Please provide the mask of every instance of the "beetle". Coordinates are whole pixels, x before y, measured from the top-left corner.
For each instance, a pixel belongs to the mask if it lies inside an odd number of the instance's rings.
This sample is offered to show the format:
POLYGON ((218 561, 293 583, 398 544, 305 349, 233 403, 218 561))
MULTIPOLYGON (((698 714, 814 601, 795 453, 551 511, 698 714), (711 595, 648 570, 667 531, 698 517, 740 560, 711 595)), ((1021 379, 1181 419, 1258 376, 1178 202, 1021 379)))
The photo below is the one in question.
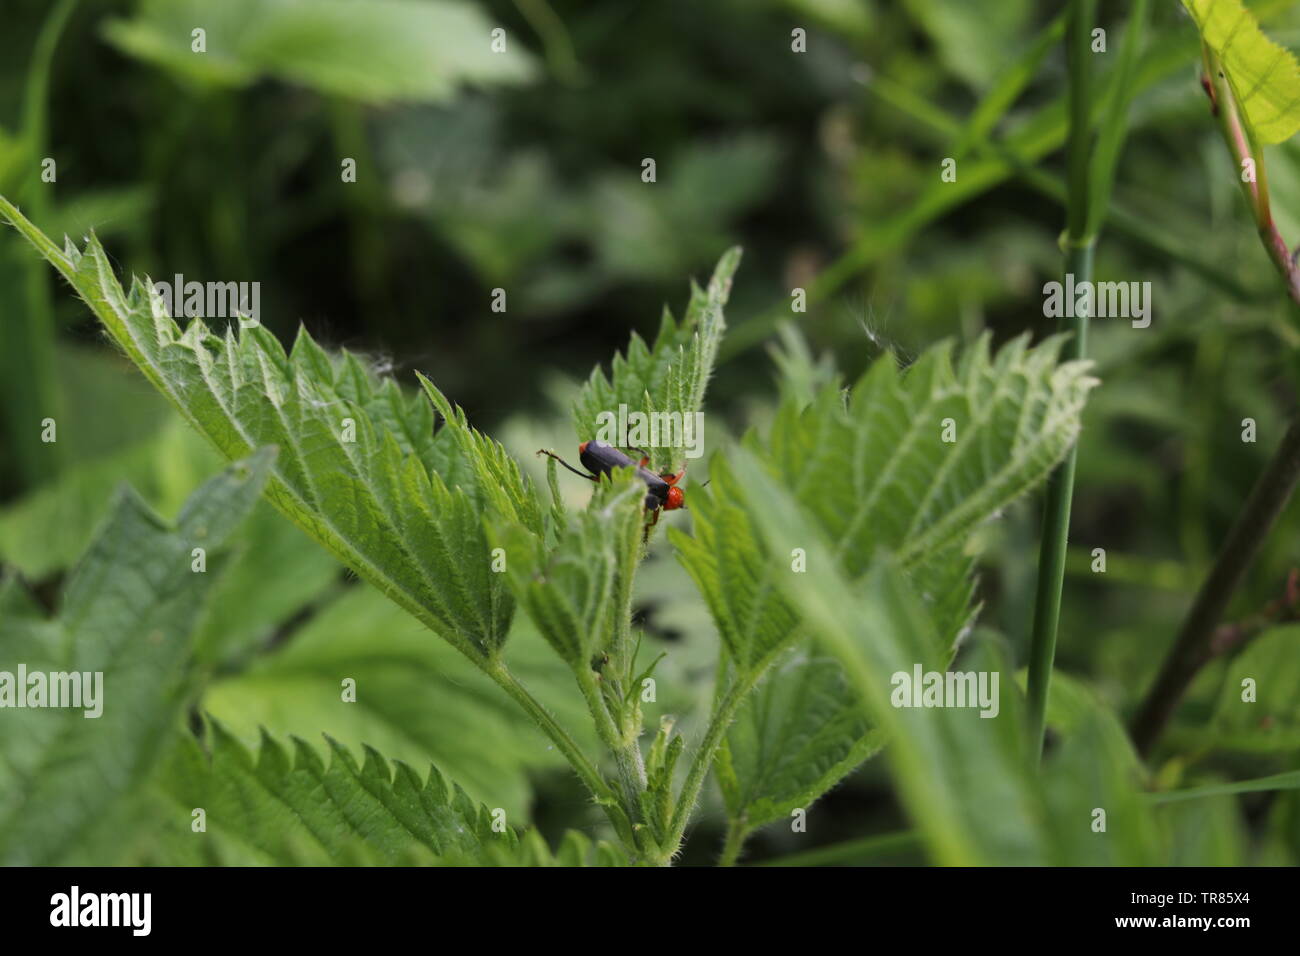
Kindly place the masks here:
POLYGON ((641 449, 634 449, 643 455, 639 463, 617 448, 599 440, 591 440, 579 444, 579 459, 589 473, 582 472, 570 465, 554 452, 541 448, 537 454, 551 457, 573 473, 594 482, 611 473, 614 468, 629 467, 634 469, 647 488, 644 504, 645 509, 653 512, 654 518, 646 524, 645 536, 648 540, 649 529, 657 523, 661 510, 676 510, 685 507, 684 493, 677 484, 685 474, 685 468, 676 474, 669 473, 657 474, 648 468, 649 455, 641 449))

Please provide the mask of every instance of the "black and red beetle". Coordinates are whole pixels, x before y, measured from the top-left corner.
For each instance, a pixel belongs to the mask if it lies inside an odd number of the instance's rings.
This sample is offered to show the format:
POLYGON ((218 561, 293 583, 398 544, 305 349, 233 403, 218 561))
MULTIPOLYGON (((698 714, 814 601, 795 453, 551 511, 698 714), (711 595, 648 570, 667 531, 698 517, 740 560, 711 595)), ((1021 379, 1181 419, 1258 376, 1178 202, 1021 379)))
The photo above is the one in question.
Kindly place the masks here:
POLYGON ((570 465, 554 452, 544 449, 538 451, 538 455, 546 455, 554 459, 570 471, 594 482, 611 473, 614 468, 634 468, 638 476, 648 488, 644 503, 645 509, 653 512, 654 517, 646 526, 646 536, 659 519, 660 510, 675 510, 685 507, 683 490, 676 485, 685 474, 685 468, 676 474, 669 473, 657 474, 648 468, 649 455, 640 449, 633 449, 643 455, 639 463, 613 446, 598 440, 590 440, 579 445, 580 462, 587 468, 589 473, 585 473, 570 465))

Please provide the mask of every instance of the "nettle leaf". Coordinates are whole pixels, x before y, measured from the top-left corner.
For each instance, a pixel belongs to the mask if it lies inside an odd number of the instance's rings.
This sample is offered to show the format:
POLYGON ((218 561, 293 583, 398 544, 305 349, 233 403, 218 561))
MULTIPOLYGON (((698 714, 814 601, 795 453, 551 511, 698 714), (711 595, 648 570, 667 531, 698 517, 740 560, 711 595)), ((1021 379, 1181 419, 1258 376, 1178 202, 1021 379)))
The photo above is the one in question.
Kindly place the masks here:
MULTIPOLYGON (((213 844, 208 854, 219 859, 235 855, 270 864, 432 863, 538 865, 555 861, 540 837, 523 838, 504 818, 483 804, 475 804, 458 784, 446 780, 433 765, 423 777, 404 761, 389 761, 368 746, 360 763, 348 748, 327 737, 329 756, 324 758, 301 738, 293 738, 289 749, 264 732, 255 755, 218 723, 210 720, 209 756, 188 736, 178 748, 167 781, 179 806, 204 808, 206 831, 193 838, 213 844)), ((567 838, 559 857, 567 865, 582 865, 592 856, 590 843, 579 836, 567 838)), ((594 858, 598 864, 625 863, 614 848, 602 844, 594 858)))
POLYGON ((492 24, 472 5, 444 0, 311 0, 224 0, 216 5, 204 0, 141 0, 133 20, 109 20, 105 30, 110 41, 127 53, 203 85, 244 87, 267 75, 310 87, 324 93, 372 103, 447 100, 461 83, 522 82, 535 75, 535 63, 516 36, 508 36, 505 51, 493 51, 492 24), (192 30, 204 28, 205 52, 195 55, 192 30))
POLYGON ((742 673, 756 673, 796 637, 800 622, 797 614, 782 595, 775 581, 791 572, 791 562, 769 554, 757 532, 754 517, 743 507, 743 484, 723 458, 715 456, 710 465, 710 488, 691 490, 692 535, 673 527, 668 533, 679 558, 708 605, 728 657, 742 673))
POLYGON ((1256 139, 1267 144, 1284 142, 1300 130, 1300 65, 1293 54, 1270 39, 1263 33, 1255 17, 1240 0, 1183 0, 1183 4, 1196 22, 1203 40, 1219 59, 1250 131, 1256 139))
POLYGON ((966 651, 953 670, 984 675, 988 689, 997 674, 996 713, 984 718, 982 707, 895 706, 895 674, 948 670, 950 655, 900 567, 884 555, 862 577, 852 581, 837 564, 835 548, 818 527, 818 519, 767 474, 751 454, 741 449, 736 460, 754 472, 744 494, 761 515, 759 529, 776 551, 791 539, 805 541, 812 573, 781 578, 781 588, 828 652, 836 655, 871 723, 887 735, 886 751, 901 801, 922 834, 931 857, 942 865, 1041 865, 1084 856, 1094 862, 1159 863, 1157 823, 1139 795, 1131 746, 1117 746, 1114 715, 1095 720, 1079 712, 1084 698, 1073 698, 1067 716, 1076 742, 1040 776, 1034 765, 1024 717, 1024 702, 1007 661, 993 642, 981 641, 966 651), (1117 807, 1125 837, 1112 840, 1090 832, 1093 807, 1117 807))
POLYGON ((809 409, 785 402, 765 443, 750 435, 748 445, 769 460, 769 472, 793 492, 833 538, 841 561, 850 576, 863 572, 878 549, 893 552, 904 566, 911 566, 963 542, 971 530, 1044 479, 1077 439, 1086 394, 1098 382, 1087 374, 1089 362, 1056 363, 1064 339, 1055 336, 1032 350, 1023 336, 991 356, 988 335, 984 335, 953 364, 951 342, 931 348, 910 368, 900 371, 889 357, 878 359, 851 391, 846 402, 836 390, 825 389, 809 409))
POLYGON ((513 613, 513 602, 501 575, 493 574, 482 514, 491 509, 541 535, 543 518, 534 490, 500 446, 469 428, 463 415, 425 380, 426 396, 406 396, 393 380, 379 380, 355 355, 325 353, 302 328, 289 355, 271 333, 258 325, 218 336, 196 319, 183 333, 146 284, 134 279, 130 293, 124 293, 99 242, 92 235, 82 254, 69 242, 62 251, 2 198, 0 209, 82 296, 116 342, 180 413, 227 457, 237 458, 264 444, 280 448, 266 492, 272 503, 350 568, 475 661, 485 664, 501 651, 513 613), (433 401, 442 413, 446 425, 435 433, 433 401))
POLYGON ((493 541, 504 550, 508 575, 515 595, 543 636, 567 663, 574 668, 588 668, 617 630, 615 616, 626 611, 617 598, 631 589, 644 517, 645 485, 630 471, 599 483, 588 509, 570 515, 555 547, 549 550, 542 539, 517 524, 500 525, 493 530, 493 541))
POLYGON ((98 717, 85 717, 86 709, 4 708, 0 746, 0 860, 9 865, 53 864, 76 858, 89 833, 145 780, 178 716, 190 687, 185 668, 195 625, 223 565, 219 551, 256 502, 270 471, 273 452, 264 450, 203 485, 184 505, 174 528, 165 523, 131 491, 119 493, 110 516, 68 580, 57 620, 47 620, 12 578, 0 588, 0 671, 55 672, 102 673, 98 717), (194 548, 206 549, 206 572, 193 571, 194 548))
MULTIPOLYGON (((705 290, 692 283, 691 299, 684 319, 679 325, 666 308, 652 349, 634 332, 625 355, 615 356, 609 378, 599 366, 593 372, 573 405, 573 422, 580 441, 597 438, 605 415, 619 416, 620 406, 648 417, 660 413, 693 417, 702 410, 705 393, 725 327, 723 309, 729 297, 733 276, 740 263, 741 249, 733 248, 722 256, 705 290)), ((659 446, 645 447, 651 456, 651 467, 658 471, 676 470, 684 459, 680 448, 665 447, 662 435, 659 446)))
POLYGON ((787 819, 794 808, 806 808, 882 746, 883 736, 874 732, 856 699, 838 660, 799 648, 778 661, 741 709, 721 751, 716 771, 730 818, 750 831, 777 820, 787 819))
POLYGON ((532 485, 523 481, 518 464, 506 451, 504 446, 470 426, 463 410, 449 402, 427 377, 417 372, 417 377, 425 393, 444 420, 454 427, 448 429, 460 454, 454 458, 448 458, 446 452, 453 450, 444 445, 438 461, 444 471, 453 471, 456 465, 472 467, 473 481, 466 483, 476 489, 480 497, 496 515, 512 520, 539 535, 543 529, 542 508, 532 485))
POLYGON ((83 462, 58 474, 54 479, 0 508, 0 559, 31 580, 39 580, 73 564, 91 542, 104 516, 104 506, 120 485, 126 482, 161 513, 176 513, 188 493, 221 466, 222 459, 191 429, 174 417, 167 425, 146 441, 133 443, 115 452, 83 462))
POLYGON ((196 635, 194 653, 197 662, 210 667, 226 667, 237 664, 265 647, 281 628, 342 583, 343 568, 323 550, 315 546, 264 499, 259 502, 230 545, 234 552, 207 608, 196 635))
MULTIPOLYGON (((124 481, 157 511, 166 515, 178 511, 188 493, 221 465, 221 458, 198 433, 169 410, 166 424, 151 438, 61 472, 55 480, 0 509, 0 559, 31 580, 39 580, 73 564, 95 535, 103 518, 104 505, 124 481)), ((341 568, 321 548, 305 547, 302 532, 282 518, 268 502, 261 501, 230 542, 231 559, 207 607, 195 641, 194 655, 205 664, 236 658, 249 652, 338 579, 341 568), (261 586, 273 576, 276 587, 261 586)))
MULTIPOLYGON (((807 408, 788 398, 779 411, 768 437, 749 433, 744 446, 762 459, 764 470, 803 505, 834 544, 837 567, 852 578, 862 574, 878 551, 890 552, 912 571, 914 583, 950 639, 969 621, 971 557, 962 550, 971 530, 1048 476, 1078 436, 1082 406, 1095 380, 1087 375, 1087 362, 1056 363, 1061 340, 1056 337, 1031 350, 1021 338, 991 357, 986 336, 954 366, 949 344, 930 349, 909 371, 900 371, 889 357, 878 360, 846 397, 834 385, 823 388, 807 408)), ((798 634, 798 618, 773 582, 798 571, 800 542, 792 541, 782 553, 769 553, 757 531, 758 513, 742 504, 747 481, 719 457, 710 464, 711 487, 692 489, 693 536, 674 530, 669 535, 709 605, 729 655, 743 671, 762 667, 798 634)))
POLYGON ((217 721, 210 721, 210 760, 191 737, 180 750, 172 787, 182 805, 204 808, 208 832, 246 844, 263 854, 267 862, 284 862, 315 849, 326 862, 346 863, 355 839, 384 861, 399 862, 423 850, 434 856, 474 855, 494 836, 510 846, 518 841, 513 830, 492 834, 488 808, 473 803, 458 786, 449 787, 434 767, 423 778, 402 761, 391 764, 369 747, 360 765, 350 751, 327 736, 329 753, 326 759, 300 738, 293 738, 289 749, 264 733, 255 757, 217 721))
MULTIPOLYGON (((806 408, 790 397, 783 404, 767 438, 752 432, 737 454, 763 473, 763 484, 793 498, 831 548, 833 572, 858 581, 879 553, 911 564, 900 571, 920 593, 939 656, 950 659, 956 640, 973 619, 973 558, 964 548, 973 528, 1044 478, 1077 438, 1083 402, 1093 382, 1084 363, 1056 364, 1060 339, 1029 350, 1021 339, 992 357, 983 338, 954 366, 948 345, 935 348, 904 373, 888 358, 878 362, 845 397, 835 385, 823 388, 806 408)), ((791 584, 826 572, 826 565, 814 563, 806 540, 790 537, 777 548, 763 531, 764 505, 750 469, 741 475, 720 455, 710 464, 711 487, 692 489, 693 534, 669 531, 679 557, 709 606, 728 658, 742 675, 756 676, 808 629, 789 592, 791 584)), ((774 764, 762 756, 779 752, 781 735, 800 727, 759 720, 762 739, 743 721, 732 728, 720 774, 733 820, 749 827, 755 819, 775 819, 778 803, 751 807, 774 764)), ((850 744, 840 732, 798 750, 779 768, 791 795, 809 802, 873 752, 880 741, 861 717, 854 720, 842 698, 834 719, 857 736, 850 744)), ((748 706, 751 719, 780 704, 778 681, 768 680, 748 706)), ((803 680, 833 681, 830 671, 803 680)))
MULTIPOLYGON (((522 711, 475 666, 445 642, 431 640, 425 627, 374 589, 365 585, 350 588, 293 631, 291 640, 255 658, 237 673, 220 675, 205 687, 203 708, 246 745, 255 745, 263 728, 276 737, 298 736, 313 740, 322 730, 351 750, 369 744, 387 756, 420 767, 433 763, 461 784, 472 797, 506 809, 511 819, 522 819, 533 798, 530 774, 566 766, 562 756, 522 711), (340 692, 343 679, 355 680, 355 700, 343 703, 340 692)), ((510 636, 510 666, 565 726, 572 727, 583 745, 592 746, 596 740, 581 697, 573 693, 571 671, 529 627, 526 618, 518 615, 510 636)))

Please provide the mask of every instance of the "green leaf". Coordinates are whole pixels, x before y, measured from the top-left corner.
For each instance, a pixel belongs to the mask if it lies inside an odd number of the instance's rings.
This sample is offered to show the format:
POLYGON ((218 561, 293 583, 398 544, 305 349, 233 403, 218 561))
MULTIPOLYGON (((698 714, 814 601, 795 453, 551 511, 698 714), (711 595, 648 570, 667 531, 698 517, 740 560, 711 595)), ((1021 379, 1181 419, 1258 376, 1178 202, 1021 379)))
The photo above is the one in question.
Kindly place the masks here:
POLYGON ((1145 797, 1146 773, 1117 717, 1085 686, 1056 673, 1049 702, 1048 723, 1057 733, 1060 743, 1050 752, 1043 774, 1044 798, 1049 810, 1048 829, 1053 860, 1080 865, 1136 866, 1167 862, 1168 839, 1145 797), (1105 812, 1105 830, 1098 830, 1098 809, 1105 812))
POLYGON ((1085 235, 1096 236, 1106 215, 1114 185, 1116 168, 1130 127, 1129 109, 1138 89, 1134 79, 1139 68, 1149 10, 1149 0, 1134 0, 1129 9, 1129 16, 1120 48, 1115 82, 1103 116, 1094 154, 1089 165, 1088 208, 1085 235))
POLYGON ((128 295, 117 282, 105 252, 93 235, 82 254, 70 242, 62 252, 2 197, 0 209, 80 293, 114 339, 153 384, 226 456, 234 459, 263 444, 281 449, 266 490, 271 502, 345 564, 483 667, 501 651, 514 611, 503 576, 494 574, 482 516, 486 508, 497 509, 540 535, 543 521, 534 490, 498 444, 469 429, 464 417, 426 382, 427 397, 438 403, 447 424, 435 434, 433 408, 423 396, 406 397, 393 380, 379 381, 355 355, 328 355, 301 328, 291 354, 261 325, 216 335, 197 319, 182 333, 146 285, 135 279, 128 295))
MULTIPOLYGON (((1029 350, 1021 338, 991 357, 985 336, 954 366, 948 344, 931 349, 911 368, 901 373, 888 356, 877 361, 845 398, 836 385, 823 388, 809 407, 785 399, 767 438, 751 432, 745 442, 768 476, 795 496, 834 544, 837 567, 852 578, 862 574, 878 551, 891 552, 912 569, 913 581, 946 639, 953 639, 970 618, 970 557, 962 551, 971 530, 1047 477, 1077 437, 1084 400, 1094 383, 1084 362, 1056 363, 1060 338, 1029 350)), ((742 670, 752 672, 798 635, 798 618, 773 582, 790 575, 804 542, 790 540, 781 552, 768 552, 757 529, 762 506, 744 507, 751 476, 739 477, 724 460, 713 460, 710 488, 692 488, 693 537, 674 530, 669 536, 710 607, 728 654, 742 670)))
POLYGON ((1271 40, 1261 30, 1258 21, 1240 0, 1182 0, 1196 22, 1204 43, 1220 58, 1238 105, 1243 112, 1248 128, 1255 138, 1266 144, 1279 143, 1291 138, 1300 127, 1300 67, 1294 55, 1271 40))
MULTIPOLYGON (((972 558, 964 549, 973 528, 1047 476, 1077 436, 1083 402, 1092 383, 1083 363, 1056 364, 1060 339, 1029 350, 1022 338, 991 357, 984 337, 954 367, 948 345, 933 349, 904 374, 887 358, 877 362, 846 397, 834 384, 822 389, 807 408, 792 394, 785 399, 767 438, 752 432, 735 455, 747 465, 739 471, 719 455, 710 463, 711 487, 692 489, 693 535, 669 532, 680 559, 708 604, 728 658, 742 678, 754 679, 785 648, 807 633, 808 614, 792 594, 797 582, 831 573, 857 581, 878 554, 892 554, 911 564, 908 591, 920 590, 925 611, 915 639, 926 645, 886 675, 926 659, 934 670, 947 665, 955 641, 972 619, 972 558), (767 498, 755 490, 760 485, 799 508, 798 533, 778 539, 768 533, 767 498), (811 549, 824 539, 829 551, 814 561, 811 549)), ((864 711, 837 710, 841 727, 817 745, 783 757, 781 801, 746 809, 764 796, 758 782, 771 768, 764 756, 789 750, 781 736, 800 731, 799 723, 762 722, 772 694, 785 691, 773 685, 748 705, 760 724, 742 724, 730 734, 732 753, 723 757, 719 772, 734 825, 783 815, 795 798, 807 804, 880 746, 864 711)), ((955 835, 962 823, 941 813, 935 834, 957 858, 978 852, 955 835)), ((1014 734, 988 734, 1007 762, 1020 743, 1014 734)), ((1012 788, 996 799, 1027 801, 1012 788)), ((937 764, 940 743, 927 742, 937 764)))
POLYGON ((599 483, 589 508, 570 516, 555 548, 547 549, 543 540, 516 523, 496 528, 492 538, 504 551, 507 573, 515 595, 543 636, 572 668, 589 668, 618 630, 617 616, 627 611, 617 599, 630 591, 644 519, 645 485, 628 469, 628 473, 599 483))
POLYGON ((340 586, 343 568, 321 549, 313 546, 302 533, 264 500, 257 505, 232 542, 228 568, 217 585, 199 627, 195 642, 195 661, 209 667, 230 667, 263 649, 286 623, 317 605, 334 587, 340 586))
POLYGON ((743 506, 744 487, 725 459, 716 456, 711 462, 709 489, 693 489, 691 503, 693 527, 691 536, 674 527, 668 534, 681 561, 708 605, 729 660, 743 673, 757 673, 798 634, 799 618, 775 584, 777 578, 789 573, 790 561, 780 562, 768 552, 756 528, 754 518, 743 506))
POLYGON ((1217 783, 1180 790, 1155 793, 1149 795, 1151 800, 1158 803, 1166 803, 1235 794, 1300 789, 1300 771, 1290 771, 1258 779, 1228 783, 1217 783))
MULTIPOLYGON (((125 481, 159 513, 176 513, 188 492, 220 465, 220 457, 176 415, 170 413, 165 426, 151 439, 64 471, 55 481, 0 510, 0 559, 30 580, 37 581, 71 565, 90 542, 116 487, 125 481)), ((207 607, 195 641, 195 657, 212 665, 247 653, 268 638, 284 622, 317 597, 338 578, 341 567, 319 548, 306 547, 302 533, 265 502, 258 502, 252 515, 231 538, 227 566, 207 607), (264 586, 273 577, 276 587, 264 586)))
POLYGON ((729 817, 751 831, 779 819, 787 819, 794 808, 806 808, 881 747, 884 738, 872 730, 837 660, 800 649, 775 664, 762 683, 742 707, 729 733, 716 769, 729 817))
POLYGON ((659 159, 659 179, 652 187, 620 170, 600 174, 591 187, 568 201, 580 208, 588 230, 574 229, 575 237, 592 244, 594 259, 592 270, 599 276, 642 284, 671 281, 715 259, 718 250, 730 246, 735 223, 743 213, 762 202, 779 181, 781 151, 778 140, 766 134, 742 133, 711 140, 696 140, 659 159))
POLYGON ((1295 692, 1300 680, 1300 625, 1286 625, 1273 628, 1253 639, 1241 652, 1234 655, 1224 664, 1224 677, 1211 729, 1214 747, 1254 753, 1291 753, 1300 747, 1300 703, 1295 692), (1253 680, 1254 699, 1243 701, 1243 681, 1253 680))
MULTIPOLYGON (((133 444, 113 454, 80 463, 29 494, 0 508, 0 559, 34 581, 72 565, 89 544, 103 518, 105 507, 120 484, 127 483, 160 513, 175 513, 187 494, 220 465, 221 459, 190 429, 177 420, 152 438, 133 444)), ((60 438, 67 424, 60 422, 60 438)))
MULTIPOLYGON (((1262 861, 1249 859, 1251 839, 1237 801, 1228 796, 1212 798, 1173 803, 1159 807, 1158 813, 1171 833, 1169 864, 1173 866, 1190 866, 1212 864, 1218 866, 1262 865, 1262 861)), ((1268 828, 1277 834, 1282 828, 1268 828)))
POLYGON ((765 443, 751 435, 750 446, 769 456, 769 470, 807 507, 834 541, 850 575, 862 571, 878 549, 890 550, 907 567, 961 543, 973 528, 1045 479, 1076 439, 1087 392, 1096 384, 1085 362, 1056 363, 1063 339, 1053 338, 1031 350, 1022 336, 991 356, 986 334, 953 363, 950 342, 931 348, 910 368, 901 372, 888 356, 877 361, 854 387, 846 403, 836 391, 827 388, 807 411, 785 402, 765 443))
MULTIPOLYGON (((602 416, 619 416, 621 406, 649 417, 662 412, 684 422, 689 417, 693 428, 695 414, 702 411, 705 392, 725 327, 723 312, 742 253, 735 247, 722 256, 706 289, 702 290, 692 282, 691 299, 684 319, 679 325, 665 308, 653 349, 634 333, 625 355, 615 356, 609 378, 599 367, 595 369, 575 401, 572 412, 575 430, 582 442, 601 436, 602 416)), ((666 436, 661 435, 659 443, 645 448, 651 455, 651 467, 657 471, 676 471, 684 460, 682 449, 665 446, 666 436)))
MULTIPOLYGON (((207 854, 222 860, 233 854, 265 864, 429 863, 538 865, 554 862, 544 843, 535 837, 523 839, 507 819, 497 816, 505 825, 494 826, 493 808, 473 802, 456 782, 448 782, 434 766, 422 777, 408 763, 388 760, 368 746, 360 763, 347 748, 328 737, 328 760, 300 738, 292 738, 292 752, 266 733, 254 755, 216 721, 210 721, 210 759, 191 737, 182 742, 166 780, 179 806, 204 808, 206 832, 194 834, 191 840, 212 845, 207 854)), ((592 844, 577 835, 566 838, 560 853, 561 864, 580 865, 588 861, 592 844)), ((595 857, 597 863, 622 862, 612 847, 602 845, 595 857)))
POLYGON ((178 715, 190 688, 185 667, 195 623, 220 569, 219 550, 253 506, 269 474, 273 454, 266 449, 205 484, 187 502, 172 529, 127 490, 118 496, 111 515, 66 584, 58 620, 46 620, 12 580, 0 588, 0 671, 58 672, 102 673, 97 717, 87 719, 84 709, 29 708, 4 710, 5 732, 0 738, 0 861, 10 865, 53 864, 77 855, 83 840, 119 801, 143 783, 178 715), (194 573, 192 550, 198 546, 207 550, 207 572, 194 573))
POLYGON ((216 721, 210 722, 211 762, 205 761, 194 741, 184 748, 181 765, 172 777, 175 790, 184 803, 205 809, 209 831, 245 843, 264 854, 267 862, 287 862, 314 844, 327 862, 345 863, 354 837, 382 860, 395 863, 422 849, 436 856, 477 855, 493 837, 509 844, 517 838, 512 829, 495 835, 482 823, 490 817, 486 807, 474 805, 459 787, 449 788, 435 768, 423 779, 405 762, 391 765, 372 748, 367 748, 360 766, 348 750, 329 737, 328 762, 300 738, 292 738, 292 754, 265 733, 255 757, 216 721))
POLYGON ((1083 852, 1102 862, 1118 858, 1148 862, 1158 859, 1154 826, 1143 802, 1137 799, 1131 752, 1110 747, 1111 735, 1103 729, 1076 732, 1077 743, 1056 770, 1049 766, 1046 786, 1035 771, 1023 713, 1024 704, 1004 658, 986 641, 964 651, 959 665, 949 666, 949 652, 900 569, 884 555, 856 581, 845 575, 835 550, 819 528, 820 519, 771 478, 752 453, 739 448, 735 459, 750 477, 743 492, 749 510, 760 517, 757 527, 773 553, 784 554, 792 541, 807 549, 809 574, 785 574, 776 579, 786 599, 805 618, 805 624, 842 663, 850 683, 872 724, 888 736, 886 752, 902 801, 936 862, 944 864, 1041 864, 1064 859, 1077 863, 1083 852), (954 670, 999 675, 997 716, 983 717, 976 707, 895 707, 895 674, 911 674, 917 665, 925 672, 954 670), (1120 809, 1125 837, 1135 833, 1141 838, 1126 842, 1087 841, 1091 820, 1081 803, 1120 809))
MULTIPOLYGON (((506 809, 512 819, 522 819, 534 799, 529 774, 564 766, 560 754, 517 707, 465 658, 443 642, 429 640, 426 629, 368 585, 352 588, 319 610, 280 647, 251 661, 242 672, 215 680, 206 690, 202 707, 249 747, 256 744, 262 727, 277 737, 292 735, 314 740, 322 731, 353 750, 368 745, 416 767, 434 763, 475 798, 506 809), (355 702, 342 700, 342 680, 355 680, 355 702)), ((573 693, 571 673, 521 616, 510 634, 511 667, 566 726, 588 730, 583 743, 595 744, 581 697, 573 693)))
POLYGON ((309 4, 288 0, 223 0, 218 5, 198 0, 141 0, 133 20, 110 20, 104 32, 122 51, 203 85, 246 87, 265 75, 304 85, 324 93, 372 103, 396 101, 444 101, 462 84, 513 83, 529 80, 536 73, 533 58, 526 53, 518 35, 509 35, 505 52, 493 52, 492 25, 475 6, 444 0, 313 0, 309 4), (206 52, 194 52, 192 30, 204 28, 206 52))

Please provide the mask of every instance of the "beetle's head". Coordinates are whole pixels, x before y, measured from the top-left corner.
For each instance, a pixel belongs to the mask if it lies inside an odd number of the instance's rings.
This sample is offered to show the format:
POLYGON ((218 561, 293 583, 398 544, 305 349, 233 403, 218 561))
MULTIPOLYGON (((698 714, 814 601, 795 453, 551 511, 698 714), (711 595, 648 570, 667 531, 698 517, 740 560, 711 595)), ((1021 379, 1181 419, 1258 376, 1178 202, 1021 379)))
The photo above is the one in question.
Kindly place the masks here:
POLYGON ((669 486, 667 494, 666 501, 663 507, 666 510, 676 510, 685 507, 684 498, 684 494, 681 488, 674 486, 669 486))

